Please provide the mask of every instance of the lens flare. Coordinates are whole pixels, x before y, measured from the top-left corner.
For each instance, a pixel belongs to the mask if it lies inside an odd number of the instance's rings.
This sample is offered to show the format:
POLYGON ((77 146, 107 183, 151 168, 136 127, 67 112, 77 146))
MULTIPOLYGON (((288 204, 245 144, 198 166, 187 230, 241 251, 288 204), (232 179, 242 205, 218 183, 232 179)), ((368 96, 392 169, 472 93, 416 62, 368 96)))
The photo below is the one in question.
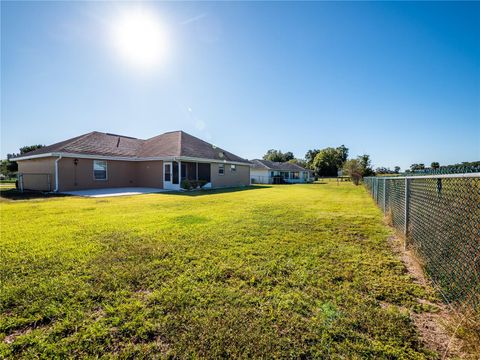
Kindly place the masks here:
POLYGON ((111 27, 111 39, 113 46, 120 58, 133 67, 145 70, 156 67, 164 61, 167 54, 168 43, 166 31, 161 22, 154 12, 144 9, 129 9, 131 10, 121 12, 113 21, 111 27))

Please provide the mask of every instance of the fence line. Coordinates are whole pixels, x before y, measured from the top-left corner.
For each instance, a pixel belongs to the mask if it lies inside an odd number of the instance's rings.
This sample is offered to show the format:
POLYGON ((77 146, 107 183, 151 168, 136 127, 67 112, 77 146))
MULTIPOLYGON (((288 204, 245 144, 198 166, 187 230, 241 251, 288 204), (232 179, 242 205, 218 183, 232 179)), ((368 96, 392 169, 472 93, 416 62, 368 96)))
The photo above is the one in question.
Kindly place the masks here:
POLYGON ((477 307, 480 303, 480 173, 466 173, 462 174, 442 174, 418 176, 386 177, 368 177, 364 179, 364 184, 381 210, 391 218, 392 225, 405 236, 405 244, 413 247, 424 263, 426 271, 448 302, 457 302, 477 307))

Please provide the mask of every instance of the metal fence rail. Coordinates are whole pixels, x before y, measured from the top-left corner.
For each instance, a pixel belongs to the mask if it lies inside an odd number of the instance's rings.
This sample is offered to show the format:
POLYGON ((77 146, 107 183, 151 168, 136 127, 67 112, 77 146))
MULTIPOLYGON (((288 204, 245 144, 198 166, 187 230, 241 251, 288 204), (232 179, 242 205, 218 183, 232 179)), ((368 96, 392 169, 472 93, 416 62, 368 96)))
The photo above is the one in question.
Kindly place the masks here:
POLYGON ((382 211, 391 218, 393 226, 405 236, 406 244, 413 247, 424 263, 426 271, 448 302, 457 302, 478 307, 480 303, 480 173, 467 173, 463 174, 442 174, 422 176, 388 177, 368 177, 364 179, 364 184, 382 211))

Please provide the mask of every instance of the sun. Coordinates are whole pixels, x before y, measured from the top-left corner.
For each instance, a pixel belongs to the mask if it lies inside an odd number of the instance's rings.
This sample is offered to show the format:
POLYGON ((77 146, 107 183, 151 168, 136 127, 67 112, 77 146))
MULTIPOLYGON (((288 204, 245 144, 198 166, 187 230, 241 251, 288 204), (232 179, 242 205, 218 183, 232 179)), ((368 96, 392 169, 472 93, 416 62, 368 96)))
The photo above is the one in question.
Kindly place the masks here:
POLYGON ((154 68, 164 61, 167 54, 168 43, 166 31, 157 15, 151 10, 143 9, 129 9, 118 14, 111 24, 111 42, 117 54, 123 61, 132 66, 144 70, 154 68))

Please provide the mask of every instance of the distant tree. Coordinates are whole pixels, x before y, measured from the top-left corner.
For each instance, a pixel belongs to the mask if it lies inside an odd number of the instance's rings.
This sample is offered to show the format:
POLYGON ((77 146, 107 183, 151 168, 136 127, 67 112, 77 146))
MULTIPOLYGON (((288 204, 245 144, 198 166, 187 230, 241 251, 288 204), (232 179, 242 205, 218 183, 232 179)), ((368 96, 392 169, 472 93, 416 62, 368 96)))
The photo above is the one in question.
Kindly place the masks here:
POLYGON ((401 168, 399 166, 395 166, 394 168, 394 172, 397 174, 400 172, 401 168))
POLYGON ((22 155, 34 150, 44 147, 44 145, 37 144, 37 145, 24 146, 19 149, 20 152, 16 154, 15 153, 7 154, 7 159, 5 160, 1 160, 0 167, 0 173, 8 177, 14 177, 16 172, 18 171, 18 166, 17 162, 10 160, 13 158, 17 156, 22 155))
POLYGON ((383 167, 378 167, 375 169, 375 173, 378 174, 389 174, 393 173, 389 168, 383 167))
POLYGON ((352 181, 355 185, 359 185, 361 179, 363 175, 363 170, 359 160, 357 159, 350 159, 345 162, 343 166, 343 174, 350 177, 352 181))
POLYGON ((308 168, 313 170, 314 169, 313 162, 316 156, 320 151, 321 150, 315 149, 311 150, 308 150, 305 156, 305 158, 307 165, 308 168))
POLYGON ((325 177, 330 176, 334 177, 338 175, 339 161, 339 154, 335 148, 330 147, 320 150, 316 156, 313 162, 313 166, 315 173, 319 176, 325 177))
POLYGON ((287 162, 292 163, 300 166, 304 168, 307 168, 307 163, 304 159, 300 159, 294 158, 296 159, 292 159, 287 162))
POLYGON ((20 155, 22 155, 29 152, 39 149, 44 147, 45 145, 38 144, 36 145, 24 146, 19 149, 20 151, 20 155))
POLYGON ((279 150, 271 149, 267 151, 267 152, 263 157, 264 160, 267 160, 277 162, 286 162, 295 158, 292 152, 289 152, 283 153, 279 150))
POLYGON ((336 148, 338 155, 339 167, 343 166, 343 162, 344 164, 348 157, 349 149, 344 145, 342 145, 336 148))
POLYGON ((415 164, 417 163, 410 165, 410 170, 413 172, 419 170, 424 170, 425 168, 424 164, 420 163, 422 164, 415 164))
POLYGON ((375 175, 375 173, 372 168, 370 157, 369 155, 365 154, 363 155, 362 155, 357 158, 362 169, 362 176, 371 176, 375 175))
POLYGON ((439 162, 432 162, 431 164, 431 168, 434 169, 438 169, 440 166, 439 162))
POLYGON ((325 148, 321 150, 310 150, 306 155, 306 159, 310 169, 314 170, 317 176, 334 176, 334 177, 338 175, 338 170, 342 168, 348 156, 348 149, 343 144, 339 147, 335 148, 331 147, 325 148), (312 162, 313 163, 309 163, 309 158, 316 153, 316 154, 312 162))
POLYGON ((287 162, 294 159, 295 158, 293 153, 291 152, 287 152, 283 154, 283 159, 284 161, 282 162, 287 162))

